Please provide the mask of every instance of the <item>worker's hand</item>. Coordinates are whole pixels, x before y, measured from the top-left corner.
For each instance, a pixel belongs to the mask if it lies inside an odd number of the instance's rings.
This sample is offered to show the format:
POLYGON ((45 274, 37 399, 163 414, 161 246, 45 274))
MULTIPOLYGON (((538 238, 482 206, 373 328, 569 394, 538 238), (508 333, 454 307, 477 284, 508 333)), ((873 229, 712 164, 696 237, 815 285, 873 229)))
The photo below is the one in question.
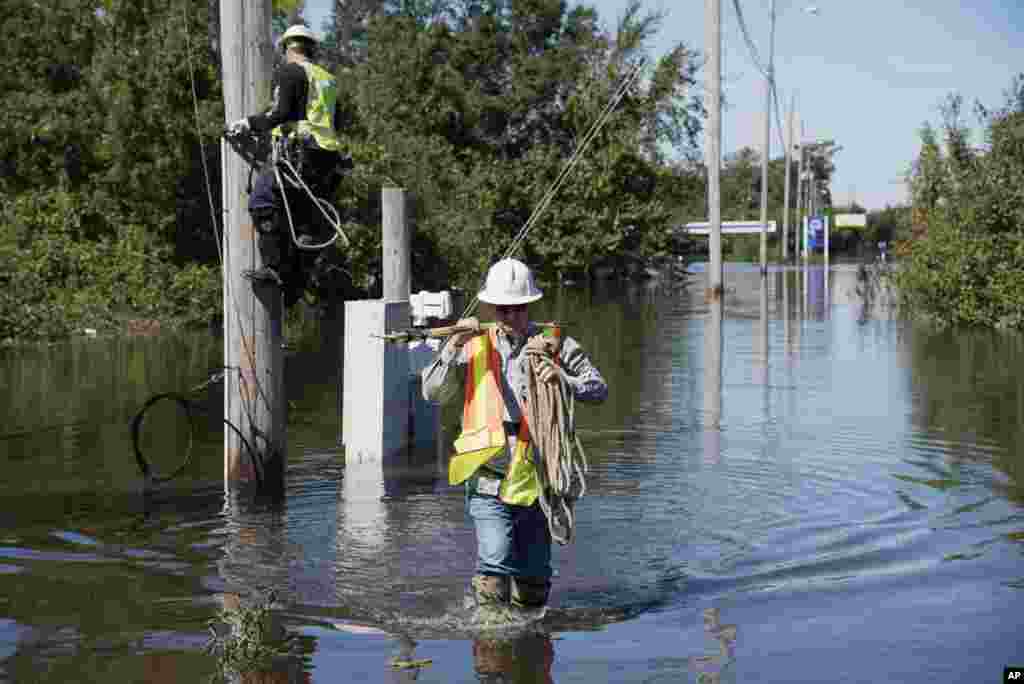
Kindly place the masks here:
POLYGON ((249 123, 247 118, 242 118, 229 125, 228 130, 228 134, 235 136, 249 132, 250 128, 249 123))
POLYGON ((538 362, 538 367, 537 371, 538 379, 543 383, 554 383, 558 381, 559 377, 559 371, 557 367, 550 358, 541 357, 538 362))
POLYGON ((454 348, 459 349, 467 342, 478 333, 480 328, 478 319, 475 317, 460 319, 455 326, 462 328, 462 327, 471 329, 470 331, 464 332, 457 332, 451 336, 450 341, 454 348))

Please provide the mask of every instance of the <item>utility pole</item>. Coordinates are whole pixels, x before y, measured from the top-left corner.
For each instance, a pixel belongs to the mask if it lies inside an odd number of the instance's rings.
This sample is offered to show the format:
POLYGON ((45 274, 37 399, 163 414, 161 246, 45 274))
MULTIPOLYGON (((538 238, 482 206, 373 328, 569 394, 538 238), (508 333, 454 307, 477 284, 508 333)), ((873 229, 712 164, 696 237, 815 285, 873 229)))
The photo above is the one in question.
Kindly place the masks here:
POLYGON ((765 115, 763 131, 763 149, 761 169, 761 210, 760 253, 761 275, 764 279, 767 274, 767 234, 766 230, 768 209, 768 166, 770 155, 771 112, 774 74, 773 75, 774 53, 775 11, 775 0, 771 0, 769 11, 769 58, 765 80, 765 115))
POLYGON ((803 225, 804 191, 804 157, 803 134, 803 122, 801 119, 800 126, 800 136, 796 146, 799 150, 798 173, 798 189, 796 225, 795 229, 799 232, 795 241, 795 246, 805 260, 806 258, 805 233, 803 225))
MULTIPOLYGON (((263 480, 266 484, 283 485, 286 432, 282 337, 282 297, 277 285, 252 283, 242 277, 243 270, 260 268, 263 262, 256 244, 253 222, 248 212, 247 191, 248 168, 246 162, 222 143, 222 175, 224 222, 224 364, 225 368, 224 417, 236 426, 255 453, 249 454, 233 430, 224 430, 224 483, 263 480), (253 458, 262 465, 254 467, 253 458)), ((223 65, 225 123, 240 119, 269 103, 269 88, 273 54, 270 32, 272 0, 220 0, 221 50, 223 65)))
POLYGON ((782 258, 784 263, 788 263, 788 238, 790 214, 790 195, 792 154, 793 144, 793 114, 795 106, 795 92, 791 101, 791 106, 787 115, 787 133, 785 143, 785 152, 784 156, 785 170, 784 205, 782 240, 782 258))
POLYGON ((709 52, 707 84, 709 119, 707 145, 709 229, 709 254, 710 258, 708 288, 706 294, 709 301, 716 302, 721 300, 723 289, 723 275, 721 245, 721 207, 720 188, 721 142, 722 131, 721 122, 721 0, 706 0, 706 39, 709 52))

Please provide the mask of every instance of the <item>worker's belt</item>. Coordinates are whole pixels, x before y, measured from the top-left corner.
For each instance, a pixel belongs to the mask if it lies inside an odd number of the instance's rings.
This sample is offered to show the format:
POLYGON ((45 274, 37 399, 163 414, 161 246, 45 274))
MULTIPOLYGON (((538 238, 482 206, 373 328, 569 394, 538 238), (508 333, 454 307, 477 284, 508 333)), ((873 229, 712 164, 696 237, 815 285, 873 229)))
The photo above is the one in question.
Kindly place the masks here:
POLYGON ((513 436, 517 436, 519 431, 520 425, 520 421, 503 421, 503 423, 506 435, 513 436))

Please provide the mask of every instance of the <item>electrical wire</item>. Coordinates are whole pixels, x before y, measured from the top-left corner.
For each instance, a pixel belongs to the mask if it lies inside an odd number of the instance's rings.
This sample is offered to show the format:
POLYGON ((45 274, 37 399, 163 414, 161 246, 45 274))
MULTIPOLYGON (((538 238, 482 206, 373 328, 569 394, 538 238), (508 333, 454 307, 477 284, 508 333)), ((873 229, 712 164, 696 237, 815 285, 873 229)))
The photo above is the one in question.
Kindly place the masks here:
MULTIPOLYGON (((175 479, 185 472, 192 460, 195 428, 194 411, 207 412, 205 408, 185 394, 167 391, 150 397, 132 419, 130 427, 134 456, 141 474, 150 482, 161 483, 175 479), (141 446, 141 433, 146 413, 154 406, 163 401, 173 401, 183 409, 189 424, 188 444, 181 464, 169 473, 165 474, 156 473, 153 467, 144 455, 141 446)), ((264 480, 260 458, 238 428, 225 417, 223 424, 235 433, 244 447, 250 458, 258 485, 262 487, 264 480)), ((220 371, 205 382, 192 389, 189 394, 194 394, 205 389, 211 385, 223 380, 224 372, 220 371)))
MULTIPOLYGON (((531 215, 521 228, 502 258, 509 258, 520 246, 582 157, 584 153, 611 115, 615 108, 628 91, 646 63, 647 57, 641 57, 617 88, 614 94, 589 130, 534 209, 531 215)), ((477 293, 467 306, 461 317, 465 318, 470 315, 477 305, 479 296, 477 293)), ((486 273, 477 290, 482 288, 486 273)))
POLYGON ((749 51, 753 64, 763 77, 770 80, 770 76, 767 70, 762 64, 757 49, 752 40, 746 25, 741 6, 738 0, 733 0, 733 3, 742 35, 749 51))

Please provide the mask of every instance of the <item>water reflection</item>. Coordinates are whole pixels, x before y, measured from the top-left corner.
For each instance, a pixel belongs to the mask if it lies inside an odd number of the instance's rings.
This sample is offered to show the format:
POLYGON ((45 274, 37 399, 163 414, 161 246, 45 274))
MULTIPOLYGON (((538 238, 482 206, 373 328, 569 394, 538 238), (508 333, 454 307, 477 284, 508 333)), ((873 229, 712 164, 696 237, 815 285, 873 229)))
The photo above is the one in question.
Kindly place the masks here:
POLYGON ((722 356, 723 346, 722 323, 724 308, 723 298, 708 304, 704 334, 704 412, 705 416, 703 433, 704 437, 704 461, 709 464, 718 464, 721 454, 722 377, 722 356))
MULTIPOLYGON (((202 352, 211 340, 106 342, 0 356, 0 404, 18 435, 0 442, 2 510, 7 514, 0 538, 0 677, 18 681, 204 681, 215 666, 202 652, 207 624, 223 596, 278 589, 285 623, 300 630, 347 621, 389 634, 324 630, 303 646, 304 668, 286 663, 272 681, 364 679, 371 682, 466 681, 472 671, 499 681, 550 681, 555 648, 564 670, 579 678, 614 669, 621 681, 734 678, 736 637, 726 622, 742 623, 764 649, 795 654, 765 663, 764 680, 807 680, 796 661, 827 643, 767 643, 778 615, 800 612, 844 625, 855 637, 834 653, 850 658, 864 681, 885 681, 884 666, 910 673, 928 667, 961 674, 979 659, 1006 661, 1019 641, 1024 490, 1019 445, 1024 439, 1024 343, 1019 335, 932 331, 890 320, 874 299, 864 317, 855 267, 778 269, 759 287, 757 269, 729 268, 724 310, 692 302, 685 292, 611 286, 551 293, 538 317, 561 320, 591 353, 614 389, 607 403, 580 414, 579 431, 591 460, 587 494, 578 508, 578 544, 555 552, 558 575, 543 629, 568 636, 556 644, 544 635, 485 638, 474 632, 461 603, 473 561, 473 539, 460 492, 432 479, 391 493, 347 475, 337 450, 337 371, 337 339, 289 356, 290 454, 287 500, 226 496, 220 484, 222 452, 218 422, 202 428, 194 469, 165 489, 139 493, 126 420, 151 394, 194 386, 220 361, 202 352), (677 620, 696 602, 734 596, 728 617, 708 615, 705 648, 679 648, 677 620), (389 665, 395 649, 406 660, 447 652, 430 667, 396 670, 389 665), (672 622, 675 642, 650 638, 658 623, 672 622), (930 625, 928 641, 899 622, 930 625), (620 637, 631 651, 600 648, 620 637), (891 656, 876 666, 871 657, 884 649, 891 656)), ((181 461, 173 439, 151 439, 168 463, 181 461)))
POLYGON ((479 684, 553 684, 552 665, 554 661, 554 649, 552 640, 549 634, 542 632, 529 632, 514 637, 502 638, 490 638, 480 637, 473 640, 473 665, 479 684))
POLYGON ((690 656, 689 661, 690 670, 696 674, 696 681, 700 684, 717 684, 736 681, 734 669, 735 659, 735 646, 737 639, 737 626, 733 624, 722 624, 719 608, 708 608, 703 611, 703 629, 707 638, 714 643, 711 652, 690 656))

